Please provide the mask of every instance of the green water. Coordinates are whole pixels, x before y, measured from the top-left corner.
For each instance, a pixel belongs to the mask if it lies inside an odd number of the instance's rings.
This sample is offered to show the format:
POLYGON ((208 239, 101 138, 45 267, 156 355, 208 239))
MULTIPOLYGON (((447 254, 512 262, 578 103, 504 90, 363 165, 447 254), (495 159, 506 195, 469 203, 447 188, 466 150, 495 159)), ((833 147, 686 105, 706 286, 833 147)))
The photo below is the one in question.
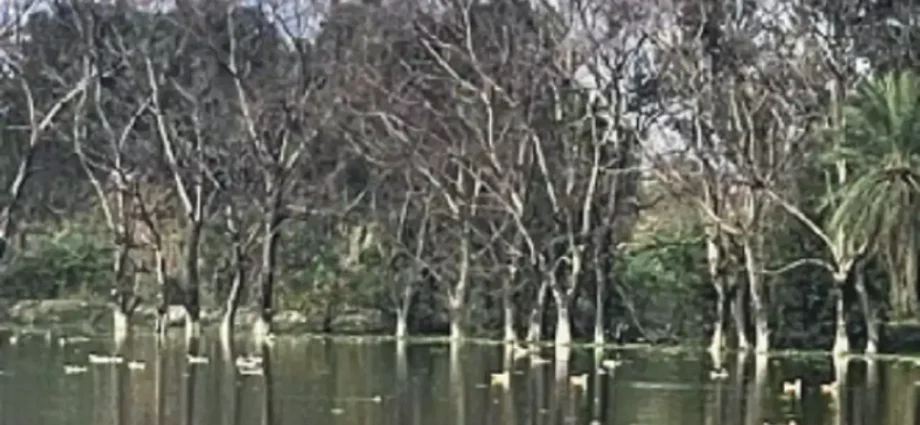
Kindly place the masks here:
MULTIPOLYGON (((380 425, 514 425, 518 424, 711 425, 816 424, 878 425, 915 424, 920 367, 904 362, 853 360, 835 365, 828 359, 740 358, 732 355, 725 363, 729 378, 718 381, 710 379, 711 359, 702 353, 667 354, 644 351, 573 351, 570 363, 533 365, 526 358, 510 362, 501 347, 467 344, 454 353, 444 344, 418 343, 398 347, 396 343, 314 338, 281 339, 265 354, 263 375, 242 375, 213 342, 204 341, 199 350, 210 359, 207 364, 189 366, 182 340, 171 340, 158 350, 152 338, 137 337, 124 350, 126 359, 144 361, 144 370, 123 365, 90 365, 87 354, 111 354, 109 342, 101 340, 60 345, 57 340, 35 337, 0 346, 0 425, 171 425, 175 424, 380 425), (783 382, 799 377, 804 383, 801 398, 783 396, 783 382), (595 358, 620 358, 624 363, 611 373, 599 374, 595 358), (508 387, 490 385, 492 375, 510 363, 512 372, 508 387), (843 377, 837 396, 822 393, 818 386, 835 378, 843 377), (587 389, 571 385, 567 376, 589 373, 587 389), (86 366, 86 371, 65 373, 65 365, 86 366), (556 374, 565 374, 566 378, 557 382, 556 374)), ((232 356, 246 355, 244 349, 232 356)))

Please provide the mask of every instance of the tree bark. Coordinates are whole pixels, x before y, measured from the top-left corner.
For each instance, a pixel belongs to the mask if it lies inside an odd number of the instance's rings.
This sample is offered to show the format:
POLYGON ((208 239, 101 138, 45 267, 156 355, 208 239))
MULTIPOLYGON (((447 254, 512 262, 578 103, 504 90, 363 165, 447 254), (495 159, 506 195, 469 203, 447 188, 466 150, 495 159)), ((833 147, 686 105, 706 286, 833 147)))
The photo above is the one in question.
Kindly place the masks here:
MULTIPOLYGON (((605 334, 606 327, 605 312, 607 297, 607 286, 610 281, 607 275, 610 271, 607 266, 610 261, 605 261, 603 250, 606 248, 604 243, 606 238, 599 236, 595 241, 593 249, 594 253, 595 289, 595 310, 594 333, 594 343, 599 346, 604 345, 606 341, 605 334)), ((607 232, 601 232, 603 235, 607 232)))
POLYGON ((843 290, 846 282, 847 277, 845 272, 837 272, 834 277, 833 287, 831 293, 834 302, 835 320, 835 337, 832 352, 836 355, 841 355, 847 353, 850 349, 850 344, 846 326, 846 316, 844 294, 843 290))
POLYGON ((167 291, 166 267, 166 263, 163 251, 160 247, 154 247, 155 265, 155 270, 158 289, 157 317, 156 320, 155 331, 158 339, 162 342, 165 337, 166 323, 166 318, 170 302, 167 291))
POLYGON ((746 293, 745 287, 738 283, 734 274, 726 275, 727 286, 734 294, 732 302, 731 311, 735 329, 738 349, 742 351, 749 350, 751 345, 747 334, 746 305, 745 297, 746 293))
POLYGON ((571 328, 570 305, 571 304, 570 299, 567 294, 561 293, 557 290, 554 290, 554 294, 556 307, 557 316, 555 334, 555 344, 558 346, 567 346, 571 345, 572 339, 571 328))
POLYGON ((449 292, 450 338, 451 341, 457 341, 464 338, 464 329, 466 310, 466 294, 469 282, 470 253, 471 233, 470 224, 468 220, 464 219, 462 223, 463 230, 461 235, 460 246, 460 257, 458 275, 454 288, 449 292))
POLYGON ((514 324, 515 319, 514 314, 514 302, 513 297, 514 287, 517 283, 518 276, 517 263, 517 259, 514 259, 510 269, 508 278, 502 281, 502 300, 503 322, 503 341, 507 343, 512 343, 516 341, 517 337, 514 324))
POLYGON ((538 343, 542 338, 542 326, 546 302, 549 289, 549 284, 548 279, 544 278, 536 294, 536 301, 531 310, 528 322, 528 330, 526 339, 529 344, 538 343))
POLYGON ((219 337, 222 344, 226 349, 232 347, 233 328, 240 301, 242 291, 245 284, 245 262, 240 231, 232 214, 232 208, 228 212, 227 226, 232 238, 232 263, 234 272, 232 284, 226 298, 224 311, 219 330, 219 337))
POLYGON ((395 337, 400 340, 405 339, 408 335, 408 309, 401 305, 402 306, 397 307, 396 318, 395 337))
POLYGON ((113 266, 114 283, 113 316, 113 335, 116 345, 120 345, 129 337, 130 329, 130 317, 133 311, 136 302, 130 287, 127 282, 127 278, 128 248, 126 243, 119 243, 116 248, 113 266))
POLYGON ((769 341, 770 333, 762 275, 761 274, 762 267, 761 260, 761 244, 757 237, 749 237, 744 237, 743 247, 752 307, 753 313, 755 332, 755 350, 759 353, 766 353, 769 349, 770 345, 769 341))
POLYGON ((867 344, 865 350, 866 354, 873 354, 877 353, 879 340, 878 327, 878 323, 875 311, 871 304, 865 282, 864 260, 859 260, 856 265, 854 272, 854 283, 859 299, 861 309, 863 313, 867 335, 867 344))
POLYGON ((724 277, 722 274, 722 266, 721 249, 716 239, 718 236, 714 228, 707 235, 707 262, 709 277, 717 295, 716 304, 716 316, 714 320, 713 332, 709 349, 710 353, 721 358, 721 353, 724 346, 724 311, 726 291, 724 277))
POLYGON ((200 243, 202 224, 199 220, 190 219, 186 229, 186 233, 183 271, 185 288, 184 289, 186 315, 186 339, 189 344, 195 343, 200 336, 201 329, 200 322, 200 274, 199 269, 200 243))

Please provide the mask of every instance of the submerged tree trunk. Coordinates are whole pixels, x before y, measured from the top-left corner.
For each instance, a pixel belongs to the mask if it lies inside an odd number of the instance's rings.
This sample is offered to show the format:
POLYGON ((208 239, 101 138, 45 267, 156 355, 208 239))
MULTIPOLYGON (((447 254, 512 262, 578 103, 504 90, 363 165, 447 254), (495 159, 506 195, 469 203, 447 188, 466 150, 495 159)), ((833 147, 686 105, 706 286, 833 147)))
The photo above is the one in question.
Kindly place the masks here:
POLYGON ((233 329, 236 315, 239 305, 242 291, 245 284, 245 262, 240 231, 236 221, 232 208, 228 208, 227 219, 227 227, 232 239, 232 251, 233 279, 231 287, 226 298, 224 310, 219 329, 219 339, 226 349, 232 346, 233 329))
POLYGON ((469 221, 464 219, 462 223, 463 229, 461 233, 459 267, 457 281, 454 287, 450 290, 448 295, 450 322, 450 341, 458 341, 464 337, 464 330, 466 310, 466 294, 469 283, 469 274, 471 249, 470 245, 471 243, 470 239, 472 235, 469 221))
POLYGON ((196 341, 200 336, 201 331, 200 318, 200 294, 199 290, 200 284, 199 259, 200 253, 200 243, 202 224, 200 220, 190 220, 187 225, 186 234, 183 271, 184 275, 184 282, 185 286, 183 292, 185 300, 186 318, 186 340, 190 344, 196 341))
POLYGON ((716 313, 709 351, 715 357, 721 358, 721 354, 724 347, 724 340, 725 304, 726 290, 724 277, 721 271, 722 267, 721 250, 716 239, 718 237, 715 230, 711 230, 707 236, 707 262, 709 277, 716 292, 716 313))
POLYGON ((167 313, 170 305, 169 294, 167 286, 166 262, 163 251, 160 247, 155 247, 154 251, 155 271, 158 288, 158 293, 157 314, 155 328, 155 333, 161 342, 165 336, 167 313))
POLYGON ((281 211, 281 200, 280 189, 273 193, 264 229, 263 239, 260 282, 260 314, 254 325, 253 336, 256 344, 263 345, 269 340, 272 332, 273 307, 274 295, 273 295, 277 254, 277 247, 279 240, 279 228, 282 222, 281 211))
POLYGON ((515 319, 514 312, 514 303, 513 296, 514 288, 517 283, 518 275, 517 264, 517 260, 514 260, 510 268, 508 277, 502 281, 502 300, 503 322, 503 341, 507 343, 512 343, 516 341, 517 337, 514 324, 515 319))
POLYGON ((761 245, 757 235, 753 237, 749 236, 744 238, 743 246, 745 262, 750 293, 752 311, 753 315, 755 332, 755 350, 759 353, 764 353, 768 351, 770 346, 769 339, 770 334, 763 279, 761 272, 762 268, 761 260, 761 245))
POLYGON ((835 321, 835 337, 832 352, 837 355, 841 355, 848 352, 850 348, 850 344, 846 326, 846 317, 844 293, 844 286, 848 277, 845 272, 837 272, 834 276, 831 294, 834 301, 835 321))
POLYGON ((595 297, 594 343, 599 346, 605 344, 606 340, 605 335, 606 327, 605 310, 607 303, 607 287, 611 280, 608 274, 612 272, 608 267, 610 261, 604 257, 604 249, 610 249, 605 242, 608 242, 608 238, 604 237, 607 233, 607 231, 601 233, 596 239, 593 247, 594 253, 595 297))
POLYGON ((877 353, 879 340, 878 327, 878 323, 875 311, 871 304, 865 282, 864 259, 856 262, 854 273, 854 284, 859 300, 864 319, 867 335, 867 344, 865 350, 866 354, 873 354, 877 353))
POLYGON ((396 317, 395 336, 398 339, 405 339, 408 335, 408 308, 402 305, 397 307, 396 317))
POLYGON ((731 313, 734 325, 736 336, 736 343, 739 350, 744 351, 749 350, 751 345, 747 334, 746 293, 746 288, 738 283, 736 274, 732 273, 725 276, 726 282, 726 287, 733 293, 731 309, 731 313))
POLYGON ((531 310, 528 322, 528 328, 526 340, 529 344, 538 343, 542 338, 542 326, 546 302, 549 289, 549 282, 545 277, 536 293, 536 300, 531 310))
POLYGON ((605 344, 605 322, 606 288, 606 280, 601 280, 597 282, 595 290, 595 310, 594 333, 593 342, 599 346, 605 344))
POLYGON ((135 297, 128 281, 128 247, 125 240, 116 247, 113 265, 114 284, 113 293, 113 336, 117 346, 124 342, 128 338, 130 331, 130 317, 139 302, 135 297))
POLYGON ((556 294, 555 298, 557 315, 556 319, 555 340, 555 344, 558 346, 566 346, 571 345, 572 340, 570 308, 570 300, 563 294, 556 294))

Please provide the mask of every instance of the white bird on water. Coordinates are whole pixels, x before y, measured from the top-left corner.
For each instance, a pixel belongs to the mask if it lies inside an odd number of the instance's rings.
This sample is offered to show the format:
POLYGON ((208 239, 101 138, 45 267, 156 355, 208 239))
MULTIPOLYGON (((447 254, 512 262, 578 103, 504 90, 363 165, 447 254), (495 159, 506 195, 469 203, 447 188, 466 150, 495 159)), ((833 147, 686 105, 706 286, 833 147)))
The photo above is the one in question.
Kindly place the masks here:
POLYGON ((124 362, 124 358, 120 356, 112 356, 93 354, 88 354, 88 359, 89 363, 94 364, 121 364, 124 362))

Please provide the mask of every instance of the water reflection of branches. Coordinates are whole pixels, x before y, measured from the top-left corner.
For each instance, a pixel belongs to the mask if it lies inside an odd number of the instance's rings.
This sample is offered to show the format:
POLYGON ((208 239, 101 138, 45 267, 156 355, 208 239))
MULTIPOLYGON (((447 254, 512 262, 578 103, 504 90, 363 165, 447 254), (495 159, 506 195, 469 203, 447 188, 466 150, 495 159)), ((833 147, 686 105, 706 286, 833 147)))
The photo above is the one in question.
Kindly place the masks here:
POLYGON ((270 345, 266 344, 262 344, 261 353, 263 361, 263 379, 262 416, 262 425, 269 425, 273 423, 274 411, 273 407, 274 391, 272 368, 273 364, 271 349, 270 345))
POLYGON ((466 425, 466 384, 462 367, 461 356, 463 349, 463 342, 451 341, 449 351, 449 372, 451 393, 451 397, 455 404, 453 405, 455 422, 456 425, 466 425))
POLYGON ((221 393, 220 402, 221 424, 226 425, 239 425, 241 417, 241 393, 242 387, 237 385, 239 374, 235 365, 235 348, 232 341, 221 341, 221 353, 219 386, 221 393))
MULTIPOLYGON (((751 425, 760 425, 764 423, 764 412, 766 400, 765 396, 767 372, 768 372, 768 358, 766 354, 761 353, 757 353, 754 360, 754 375, 749 384, 746 413, 746 424, 751 425)), ((739 367, 744 368, 744 362, 739 367)))
POLYGON ((831 390, 826 392, 829 397, 829 410, 833 413, 835 425, 845 425, 849 423, 846 419, 846 412, 849 398, 848 383, 849 372, 851 361, 850 357, 839 356, 835 356, 834 359, 835 382, 828 386, 823 387, 831 390))

